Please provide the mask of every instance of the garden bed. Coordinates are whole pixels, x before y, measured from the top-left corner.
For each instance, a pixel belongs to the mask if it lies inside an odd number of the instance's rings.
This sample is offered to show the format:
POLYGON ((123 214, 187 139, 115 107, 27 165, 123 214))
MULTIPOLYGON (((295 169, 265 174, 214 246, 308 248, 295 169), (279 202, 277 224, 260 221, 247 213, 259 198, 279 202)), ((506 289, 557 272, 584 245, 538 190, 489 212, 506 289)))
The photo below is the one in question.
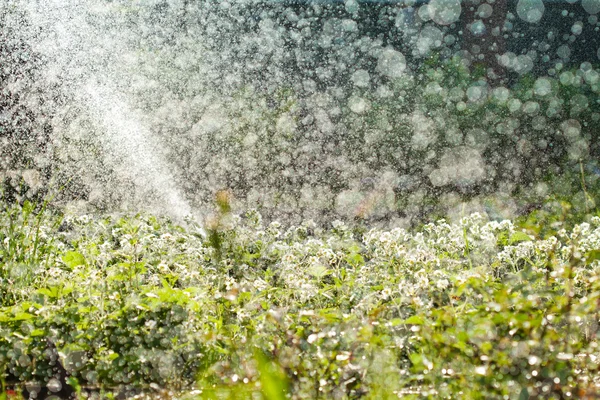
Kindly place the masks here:
POLYGON ((0 341, 0 368, 8 381, 71 384, 75 392, 93 388, 106 395, 116 388, 163 395, 170 391, 178 397, 238 398, 256 395, 266 399, 331 397, 476 398, 594 397, 599 390, 598 307, 600 300, 600 219, 596 217, 537 239, 509 221, 489 221, 477 213, 452 224, 440 220, 414 230, 363 230, 337 222, 328 230, 311 223, 283 228, 278 222, 264 225, 256 212, 240 217, 224 211, 206 233, 190 222, 185 229, 157 216, 70 215, 26 205, 6 207, 2 215, 0 341))

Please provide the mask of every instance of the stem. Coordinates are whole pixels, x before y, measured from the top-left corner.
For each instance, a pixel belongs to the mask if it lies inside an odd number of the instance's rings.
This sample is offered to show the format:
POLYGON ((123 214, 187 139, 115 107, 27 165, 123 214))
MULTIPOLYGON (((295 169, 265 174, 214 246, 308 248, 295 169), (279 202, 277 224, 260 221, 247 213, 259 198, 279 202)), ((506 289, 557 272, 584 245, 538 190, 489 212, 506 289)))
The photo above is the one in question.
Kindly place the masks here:
POLYGON ((588 193, 585 181, 584 169, 583 168, 582 161, 580 158, 579 162, 581 177, 582 190, 583 190, 585 197, 585 201, 586 213, 590 212, 589 211, 588 202, 592 203, 593 205, 593 202, 589 201, 593 199, 591 197, 588 193))
POLYGON ((32 250, 31 262, 35 262, 36 256, 37 251, 39 243, 39 233, 42 220, 43 216, 44 211, 45 212, 47 204, 47 201, 44 201, 42 208, 40 212, 40 213, 36 219, 37 220, 35 232, 34 245, 33 252, 32 250))

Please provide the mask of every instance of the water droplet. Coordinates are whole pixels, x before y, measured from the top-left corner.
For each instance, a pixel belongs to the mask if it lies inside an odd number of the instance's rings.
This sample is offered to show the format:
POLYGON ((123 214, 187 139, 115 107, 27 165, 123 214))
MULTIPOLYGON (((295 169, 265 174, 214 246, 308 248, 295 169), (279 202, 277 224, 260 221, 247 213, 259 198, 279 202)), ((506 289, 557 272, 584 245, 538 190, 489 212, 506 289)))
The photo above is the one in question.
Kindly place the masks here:
POLYGON ((550 79, 546 78, 538 78, 535 83, 534 86, 534 93, 539 96, 545 96, 551 93, 552 87, 550 79))
POLYGON ((561 352, 562 353, 558 353, 557 358, 557 359, 562 360, 568 360, 573 359, 573 354, 569 353, 565 353, 561 352))
POLYGON ((417 42, 417 48, 420 54, 423 55, 427 54, 433 48, 437 48, 441 46, 443 42, 443 33, 437 28, 433 26, 425 26, 421 32, 419 38, 417 42))
POLYGON ((514 113, 520 110, 522 105, 522 102, 518 99, 511 99, 508 103, 509 112, 514 113))
POLYGON ((479 6, 477 10, 477 14, 480 18, 484 18, 482 19, 488 18, 492 15, 493 11, 492 5, 485 3, 479 6))
POLYGON ((564 60, 569 58, 571 54, 571 50, 568 45, 562 45, 558 47, 556 53, 560 58, 564 60))
POLYGON ((54 393, 59 392, 62 388, 62 384, 59 380, 55 378, 52 378, 48 381, 47 386, 47 387, 49 391, 54 393))
POLYGON ((589 70, 591 71, 587 71, 584 75, 584 78, 587 83, 591 85, 594 85, 600 81, 600 74, 598 71, 594 70, 589 70))
POLYGON ((508 99, 510 96, 510 92, 507 88, 503 87, 498 87, 493 90, 493 95, 494 99, 500 103, 505 103, 508 99))
POLYGON ((359 114, 363 114, 365 112, 370 108, 370 104, 369 103, 366 99, 354 96, 350 98, 348 102, 348 106, 352 112, 359 114))
POLYGON ((432 0, 428 6, 429 14, 432 20, 438 24, 443 25, 448 25, 458 21, 461 14, 462 9, 460 0, 432 0))
POLYGON ((447 150, 440 159, 439 166, 429 176, 431 183, 435 186, 442 186, 450 184, 454 184, 460 186, 473 184, 485 178, 485 164, 480 152, 474 148, 460 146, 453 149, 447 150))
POLYGON ((475 369, 475 373, 479 375, 486 375, 488 367, 484 365, 482 366, 477 366, 475 369))
POLYGON ((485 86, 479 85, 473 85, 467 89, 466 94, 469 100, 473 102, 479 101, 484 99, 485 98, 487 94, 487 90, 485 86))
POLYGON ((542 0, 519 0, 517 4, 517 13, 519 17, 524 21, 531 23, 536 23, 540 21, 544 13, 545 9, 544 4, 542 0))
POLYGON ((561 129, 565 137, 571 141, 578 139, 580 136, 581 130, 581 126, 580 122, 574 119, 570 119, 565 121, 561 125, 561 129))
POLYGON ((527 73, 531 71, 533 67, 533 62, 530 56, 526 55, 519 55, 516 60, 515 67, 514 65, 514 70, 518 73, 522 75, 527 73))
POLYGON ((534 355, 533 355, 528 358, 528 364, 531 365, 536 365, 540 363, 540 358, 534 355))
POLYGON ((369 72, 363 69, 359 69, 352 74, 351 79, 355 86, 362 87, 367 87, 369 86, 370 78, 369 72))
POLYGON ((596 14, 600 12, 600 0, 582 0, 581 4, 585 11, 589 13, 590 14, 596 14))
POLYGON ((401 78, 406 68, 406 60, 403 54, 391 48, 385 48, 381 53, 378 59, 377 70, 382 74, 392 79, 401 78))
POLYGON ((533 101, 529 101, 524 104, 523 108, 523 112, 530 115, 536 114, 539 110, 540 108, 539 103, 533 101))
POLYGON ((345 8, 348 13, 354 13, 358 11, 360 7, 360 6, 357 0, 346 0, 345 3, 345 8))
POLYGON ((486 32, 486 27, 483 21, 481 20, 476 20, 478 21, 474 21, 470 26, 470 29, 474 36, 481 36, 485 34, 486 32))

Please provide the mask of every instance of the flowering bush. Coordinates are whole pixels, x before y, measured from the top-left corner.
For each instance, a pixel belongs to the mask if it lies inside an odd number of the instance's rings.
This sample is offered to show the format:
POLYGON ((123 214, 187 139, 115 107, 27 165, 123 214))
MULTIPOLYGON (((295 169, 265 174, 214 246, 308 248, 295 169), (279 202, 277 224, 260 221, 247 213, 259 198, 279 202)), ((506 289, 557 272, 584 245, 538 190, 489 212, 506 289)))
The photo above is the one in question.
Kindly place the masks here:
POLYGON ((0 239, 0 370, 8 384, 37 382, 38 387, 56 388, 56 362, 64 368, 71 384, 79 390, 173 390, 185 397, 245 397, 260 392, 265 399, 330 397, 477 398, 591 397, 599 391, 598 308, 600 298, 600 217, 543 239, 532 238, 509 221, 487 221, 477 213, 451 224, 441 220, 411 232, 403 229, 359 231, 337 221, 329 231, 310 222, 286 228, 276 222, 265 226, 257 212, 242 217, 226 214, 206 234, 190 221, 186 229, 150 215, 123 216, 61 215, 28 205, 6 207, 1 216, 0 239), (58 358, 48 351, 48 342, 56 346, 58 358))

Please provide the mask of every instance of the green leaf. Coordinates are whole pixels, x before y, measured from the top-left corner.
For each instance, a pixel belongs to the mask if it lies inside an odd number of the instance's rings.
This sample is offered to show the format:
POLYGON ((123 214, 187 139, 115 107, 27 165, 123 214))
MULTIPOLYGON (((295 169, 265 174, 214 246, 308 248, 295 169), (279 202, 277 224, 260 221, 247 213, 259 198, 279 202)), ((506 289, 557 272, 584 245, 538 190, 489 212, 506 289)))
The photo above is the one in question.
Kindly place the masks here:
POLYGON ((45 335, 45 331, 42 329, 34 329, 30 334, 30 336, 34 337, 43 336, 45 335))
POLYGON ((308 273, 314 277, 317 278, 321 278, 332 273, 324 266, 320 265, 316 265, 308 269, 308 273))
POLYGON ((214 349, 218 352, 225 355, 229 355, 231 353, 228 349, 218 345, 215 345, 214 349))
POLYGON ((523 232, 519 231, 512 234, 509 239, 509 244, 512 245, 517 244, 523 242, 530 241, 532 240, 530 236, 523 232))
POLYGON ((260 373, 261 388, 263 396, 268 400, 283 400, 287 398, 286 395, 288 392, 288 384, 286 375, 282 368, 274 361, 269 360, 260 350, 255 353, 255 358, 258 364, 258 369, 260 373))
POLYGON ((41 288, 37 290, 37 293, 41 294, 50 298, 59 298, 67 295, 73 292, 74 288, 72 284, 68 284, 64 287, 56 286, 52 286, 48 288, 41 288))
POLYGON ((63 296, 65 296, 73 292, 74 288, 72 284, 68 284, 64 286, 61 291, 63 296))
POLYGON ((600 250, 594 249, 596 250, 592 250, 586 253, 586 259, 587 263, 591 263, 596 260, 600 260, 600 250))
POLYGON ((14 321, 20 321, 29 320, 35 318, 35 315, 29 313, 23 312, 18 312, 20 313, 16 313, 12 319, 14 321))
POLYGON ((406 324, 419 325, 423 325, 424 321, 420 316, 415 315, 410 317, 403 322, 406 324))
POLYGON ((352 252, 346 256, 346 260, 350 265, 355 266, 361 265, 365 262, 363 257, 360 253, 352 252))
POLYGON ((493 346, 491 342, 483 342, 480 347, 482 352, 485 354, 488 354, 493 348, 493 346))
POLYGON ((419 368, 421 367, 423 362, 423 358, 420 354, 416 353, 411 353, 409 356, 409 358, 414 367, 419 368))
POLYGON ((47 288, 41 288, 37 290, 37 294, 38 293, 51 298, 56 297, 56 292, 51 290, 47 288))
POLYGON ((319 316, 325 319, 328 323, 333 323, 337 322, 341 320, 341 317, 339 309, 326 308, 319 311, 319 316))
POLYGON ((508 243, 508 236, 507 232, 500 232, 497 238, 497 242, 498 246, 503 247, 507 245, 508 243))
POLYGON ((83 255, 77 252, 72 251, 68 251, 62 258, 63 262, 70 268, 73 268, 80 265, 84 265, 85 263, 85 259, 83 255))

